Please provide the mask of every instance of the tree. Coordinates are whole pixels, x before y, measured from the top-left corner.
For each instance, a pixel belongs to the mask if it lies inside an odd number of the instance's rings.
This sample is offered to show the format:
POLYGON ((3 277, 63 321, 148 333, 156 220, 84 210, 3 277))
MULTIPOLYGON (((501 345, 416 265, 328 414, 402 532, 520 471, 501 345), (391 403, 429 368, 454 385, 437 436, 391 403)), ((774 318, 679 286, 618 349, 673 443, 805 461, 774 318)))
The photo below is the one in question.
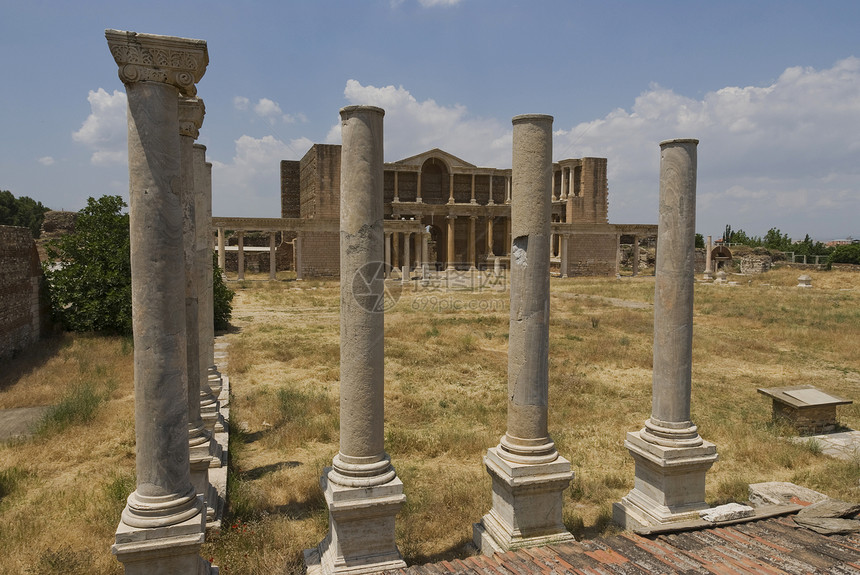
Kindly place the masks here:
POLYGON ((836 246, 829 256, 828 259, 828 264, 837 263, 842 263, 860 265, 860 243, 853 243, 855 244, 842 245, 836 246))
POLYGON ((16 198, 10 191, 0 190, 0 225, 7 225, 25 227, 29 228, 34 238, 39 237, 45 212, 50 211, 47 207, 27 196, 23 196, 16 198))
POLYGON ((791 238, 786 234, 782 234, 780 230, 774 227, 767 232, 764 238, 764 247, 772 250, 787 251, 792 251, 792 247, 793 247, 791 238))
POLYGON ((694 243, 695 241, 694 247, 696 248, 700 248, 704 249, 706 247, 703 235, 699 233, 696 233, 694 243))
POLYGON ((120 196, 104 196, 97 200, 89 197, 86 207, 79 214, 74 232, 46 243, 46 252, 49 261, 44 264, 44 270, 49 289, 53 316, 67 329, 73 331, 94 331, 125 334, 132 334, 130 240, 128 214, 122 213, 126 205, 120 196))

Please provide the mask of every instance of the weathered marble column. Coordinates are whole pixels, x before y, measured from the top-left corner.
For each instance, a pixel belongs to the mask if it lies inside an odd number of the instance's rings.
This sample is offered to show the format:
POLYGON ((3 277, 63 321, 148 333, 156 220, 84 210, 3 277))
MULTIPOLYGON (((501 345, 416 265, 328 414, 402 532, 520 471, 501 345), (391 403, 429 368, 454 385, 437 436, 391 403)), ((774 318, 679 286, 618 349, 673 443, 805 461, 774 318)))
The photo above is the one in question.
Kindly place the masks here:
POLYGON ((639 270, 639 239, 638 235, 633 235, 632 258, 632 273, 633 277, 638 276, 639 270))
POLYGON ((569 270, 568 266, 569 258, 569 234, 561 234, 561 249, 560 274, 562 278, 569 278, 569 270))
POLYGON ((427 276, 429 264, 429 247, 428 243, 429 241, 430 233, 425 230, 421 231, 421 252, 422 274, 422 279, 427 279, 427 276))
POLYGON ((222 274, 225 269, 226 262, 225 245, 225 236, 224 238, 225 231, 223 227, 218 227, 218 265, 222 272, 222 274))
MULTIPOLYGON (((201 300, 199 317, 200 321, 200 337, 205 349, 203 356, 207 375, 207 383, 212 396, 218 398, 223 388, 225 376, 221 374, 215 362, 214 349, 214 268, 213 257, 211 246, 207 245, 200 246, 201 270, 202 277, 201 284, 201 300)), ((206 147, 195 143, 195 150, 196 166, 201 167, 202 174, 198 181, 202 186, 199 197, 201 207, 198 219, 198 225, 202 234, 211 238, 212 228, 212 163, 206 161, 206 147)), ((223 431, 223 424, 219 416, 215 422, 214 431, 218 432, 223 431)), ((223 236, 219 227, 219 239, 223 236)), ((207 417, 202 413, 205 423, 207 417)), ((195 177, 196 183, 199 178, 195 177)), ((219 247, 224 244, 219 243, 219 247)))
POLYGON ((400 268, 401 264, 400 259, 400 232, 394 232, 392 235, 392 270, 397 270, 398 273, 400 273, 400 268))
POLYGON ((455 271, 455 226, 456 216, 452 215, 445 216, 448 224, 447 227, 447 264, 446 271, 455 271))
POLYGON ((104 32, 127 92, 133 329, 134 333, 136 488, 127 501, 112 550, 129 575, 156 573, 208 574, 211 566, 198 555, 204 539, 205 512, 191 480, 189 465, 185 290, 178 97, 196 95, 195 83, 203 76, 209 59, 205 41, 110 30, 104 32))
POLYGON ((423 203, 422 197, 421 182, 421 173, 420 170, 417 174, 417 184, 416 199, 416 203, 423 203))
POLYGON ((493 222, 494 218, 491 216, 487 218, 487 253, 489 257, 494 256, 493 241, 493 222))
POLYGON ((448 203, 451 204, 455 203, 454 194, 454 175, 452 171, 449 176, 449 199, 448 203))
POLYGON ((470 270, 476 270, 476 226, 477 216, 470 216, 469 221, 468 255, 470 270))
POLYGON ((471 205, 472 204, 476 204, 475 193, 475 181, 476 175, 473 173, 471 176, 470 200, 471 205))
POLYGON ((269 237, 269 262, 270 266, 269 273, 269 279, 273 281, 276 280, 277 266, 276 259, 275 232, 270 232, 269 237))
POLYGON ((628 433, 625 444, 636 465, 634 488, 621 502, 614 505, 613 520, 628 528, 668 524, 698 518, 698 511, 708 507, 705 501, 705 474, 717 459, 716 446, 702 439, 690 418, 692 357, 694 268, 695 258, 695 205, 698 140, 679 139, 661 142, 659 217, 655 288, 652 401, 652 414, 641 431, 628 433))
POLYGON ((494 205, 493 190, 493 182, 494 174, 492 173, 488 176, 489 180, 489 198, 488 205, 494 205))
MULTIPOLYGON (((195 171, 202 177, 200 170, 195 170, 194 141, 198 136, 205 112, 202 100, 194 98, 179 98, 178 107, 181 167, 180 195, 183 212, 183 233, 185 296, 187 397, 188 405, 188 433, 191 479, 199 495, 207 502, 207 521, 214 521, 217 495, 209 481, 210 452, 214 450, 212 429, 207 429, 201 414, 201 404, 208 389, 207 374, 201 354, 199 311, 200 307, 201 278, 198 246, 197 211, 203 207, 198 205, 198 187, 195 181, 195 171)), ((212 403, 211 394, 207 394, 207 406, 212 403)))
POLYGON ((405 501, 402 485, 384 450, 384 360, 383 343, 384 315, 378 304, 384 291, 383 256, 383 109, 369 106, 352 106, 341 109, 342 140, 340 217, 341 317, 340 449, 330 468, 324 469, 321 484, 329 511, 329 532, 316 550, 305 551, 308 572, 361 574, 405 567, 395 543, 395 516, 405 501))
POLYGON ((507 430, 499 445, 488 450, 484 462, 493 484, 493 507, 474 528, 473 541, 485 555, 517 548, 574 540, 562 522, 563 491, 573 478, 569 461, 560 456, 548 433, 549 265, 552 164, 552 117, 545 115, 522 115, 513 118, 513 199, 512 203, 513 241, 511 264, 507 430))
POLYGON ((616 234, 616 252, 615 273, 616 277, 620 278, 621 274, 621 265, 622 257, 621 238, 622 238, 621 234, 616 234))
POLYGON ((504 255, 509 256, 511 255, 512 242, 511 221, 511 217, 507 217, 505 220, 505 246, 506 246, 504 255))
POLYGON ((401 276, 402 283, 408 283, 411 275, 411 266, 410 262, 411 256, 410 250, 412 233, 404 232, 403 236, 403 246, 404 252, 401 270, 401 276))
POLYGON ((398 204, 399 200, 399 196, 398 175, 398 171, 394 171, 394 195, 393 202, 398 204))
POLYGON ((385 273, 386 278, 390 277, 390 272, 392 267, 391 262, 392 262, 391 245, 391 232, 384 232, 384 251, 385 273))
POLYGON ((293 242, 294 248, 294 261, 296 276, 296 281, 303 280, 304 274, 303 270, 302 245, 302 237, 296 237, 293 242))
POLYGON ((244 280, 244 231, 239 230, 236 232, 237 236, 237 280, 244 280))
POLYGON ((706 244, 705 263, 705 269, 703 275, 703 280, 708 281, 713 280, 712 263, 712 236, 708 236, 706 244))
POLYGON ((511 201, 511 179, 510 177, 506 177, 506 196, 505 203, 510 203, 511 201))

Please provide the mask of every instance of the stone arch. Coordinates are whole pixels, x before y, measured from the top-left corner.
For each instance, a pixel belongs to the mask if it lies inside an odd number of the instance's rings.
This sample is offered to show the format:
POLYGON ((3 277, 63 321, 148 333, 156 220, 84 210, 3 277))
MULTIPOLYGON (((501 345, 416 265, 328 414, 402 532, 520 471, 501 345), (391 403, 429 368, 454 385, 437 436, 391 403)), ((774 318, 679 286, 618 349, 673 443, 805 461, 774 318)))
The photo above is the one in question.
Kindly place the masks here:
POLYGON ((450 192, 450 168, 447 163, 443 159, 435 157, 431 157, 422 164, 421 173, 421 193, 423 202, 429 204, 445 204, 448 200, 450 192))
POLYGON ((728 247, 721 245, 717 245, 711 252, 711 260, 714 262, 716 271, 725 267, 733 260, 733 256, 728 247))

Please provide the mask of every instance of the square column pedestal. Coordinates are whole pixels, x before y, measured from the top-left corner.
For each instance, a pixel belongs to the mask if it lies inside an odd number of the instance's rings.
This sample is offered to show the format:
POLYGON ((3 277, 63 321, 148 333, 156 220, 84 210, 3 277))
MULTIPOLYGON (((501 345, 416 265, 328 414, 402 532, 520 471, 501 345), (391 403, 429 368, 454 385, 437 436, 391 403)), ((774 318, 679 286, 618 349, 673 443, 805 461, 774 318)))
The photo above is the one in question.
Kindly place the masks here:
POLYGON ((370 487, 347 487, 336 484, 328 479, 330 468, 325 468, 320 482, 329 512, 329 532, 317 548, 305 550, 304 555, 308 575, 357 575, 407 567, 395 545, 395 517, 406 500, 401 479, 397 477, 382 485, 370 487))
POLYGON ((489 449, 483 460, 492 479, 492 509, 483 517, 481 523, 473 524, 473 542, 485 556, 521 548, 571 541, 575 538, 566 530, 562 520, 563 492, 574 477, 569 461, 560 456, 554 462, 541 464, 524 464, 507 461, 499 456, 497 447, 489 449))
POLYGON ((622 527, 632 530, 662 525, 699 518, 698 512, 709 507, 705 501, 705 475, 718 458, 715 445, 703 440, 701 445, 693 447, 666 447, 647 442, 640 437, 640 432, 629 432, 624 444, 635 461, 635 477, 634 488, 620 502, 613 505, 613 521, 622 527))
POLYGON ((181 523, 165 527, 147 528, 135 528, 121 522, 116 532, 116 541, 112 548, 112 552, 123 565, 125 575, 157 575, 178 574, 217 575, 219 569, 198 555, 204 540, 204 530, 205 514, 198 513, 191 518, 181 523))

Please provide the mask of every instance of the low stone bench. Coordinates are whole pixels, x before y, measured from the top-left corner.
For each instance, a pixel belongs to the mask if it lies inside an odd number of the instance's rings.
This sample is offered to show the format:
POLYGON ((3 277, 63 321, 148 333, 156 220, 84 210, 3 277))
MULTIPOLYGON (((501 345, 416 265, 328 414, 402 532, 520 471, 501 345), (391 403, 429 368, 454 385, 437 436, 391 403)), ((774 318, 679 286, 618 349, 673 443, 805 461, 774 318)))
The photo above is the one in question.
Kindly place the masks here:
POLYGON ((757 391, 773 400, 773 420, 785 420, 801 434, 808 435, 833 432, 837 428, 836 413, 836 406, 850 404, 854 401, 824 393, 811 385, 774 388, 758 388, 757 391))

